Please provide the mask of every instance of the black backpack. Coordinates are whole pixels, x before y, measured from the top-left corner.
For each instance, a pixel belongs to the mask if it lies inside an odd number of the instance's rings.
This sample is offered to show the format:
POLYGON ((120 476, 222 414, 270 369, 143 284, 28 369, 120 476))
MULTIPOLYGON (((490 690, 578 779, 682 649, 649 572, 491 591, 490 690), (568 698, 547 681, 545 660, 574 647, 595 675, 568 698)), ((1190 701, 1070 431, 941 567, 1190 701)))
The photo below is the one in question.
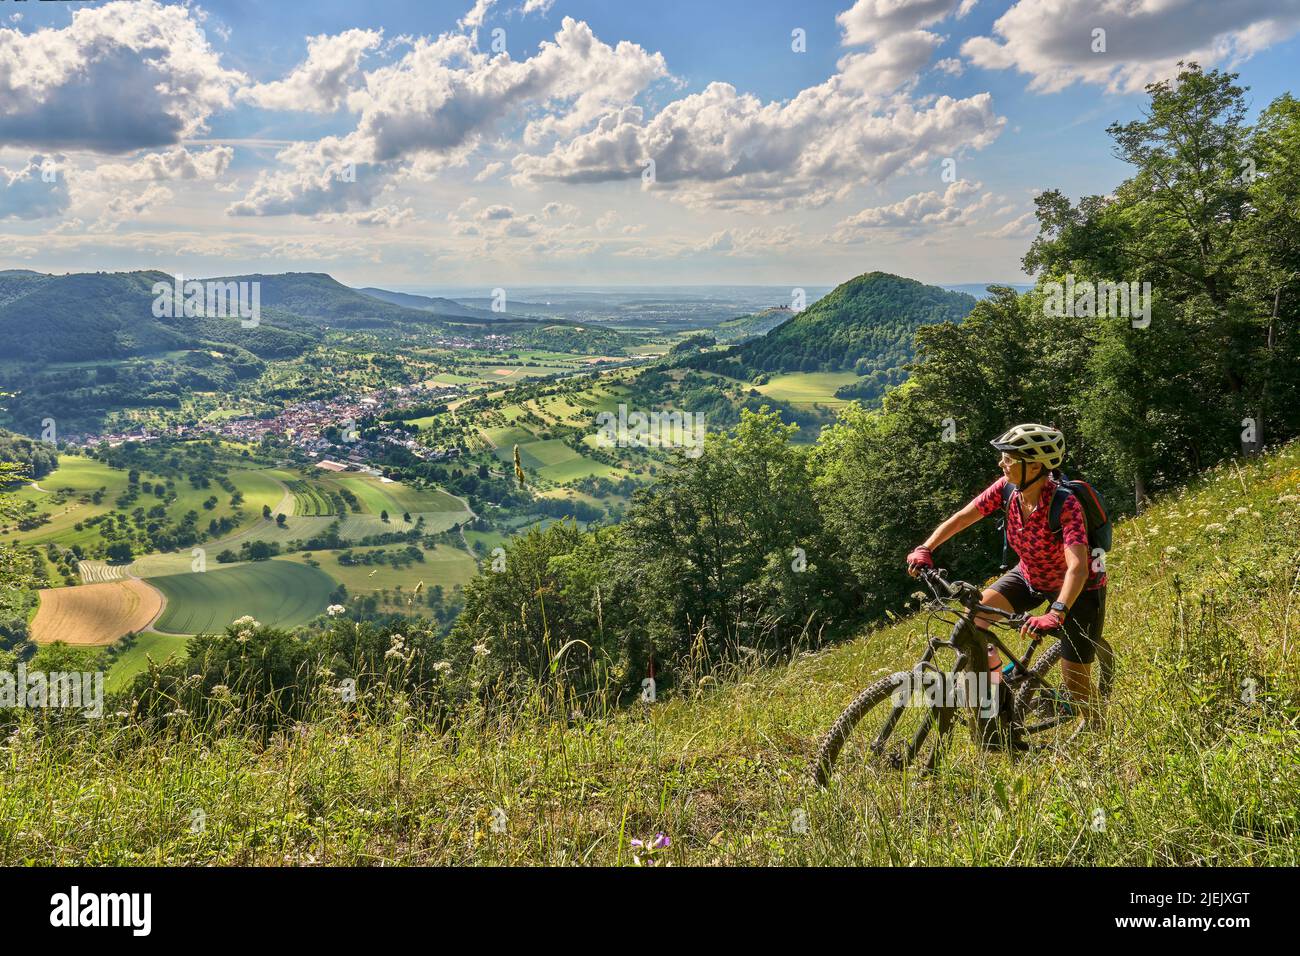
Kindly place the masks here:
MULTIPOLYGON (((1084 515, 1091 561, 1098 549, 1104 552, 1109 552, 1113 541, 1113 526, 1103 497, 1090 483, 1082 479, 1070 479, 1062 473, 1056 480, 1057 484, 1049 510, 1048 521, 1049 530, 1059 535, 1061 531, 1061 512, 1066 499, 1072 495, 1079 501, 1084 515)), ((1008 570, 1012 565, 1010 558, 1012 552, 1007 535, 1007 517, 1012 497, 1008 492, 1008 484, 1003 484, 1002 489, 1002 522, 1003 538, 1002 571, 1008 570)))

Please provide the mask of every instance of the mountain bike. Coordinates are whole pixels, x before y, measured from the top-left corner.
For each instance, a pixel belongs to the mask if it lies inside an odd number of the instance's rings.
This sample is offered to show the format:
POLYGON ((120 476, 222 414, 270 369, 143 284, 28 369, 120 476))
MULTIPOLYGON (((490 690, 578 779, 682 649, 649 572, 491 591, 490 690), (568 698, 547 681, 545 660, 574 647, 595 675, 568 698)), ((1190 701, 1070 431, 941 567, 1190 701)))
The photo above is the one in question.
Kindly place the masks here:
MULTIPOLYGON (((927 650, 913 668, 886 676, 859 692, 821 740, 811 771, 818 785, 826 787, 838 757, 860 723, 872 716, 854 738, 865 749, 864 758, 897 771, 916 764, 928 772, 937 768, 943 748, 960 715, 965 714, 977 743, 987 748, 1020 751, 1033 749, 1026 739, 1077 718, 1078 711, 1066 692, 1052 681, 1052 672, 1061 655, 1061 643, 1055 640, 1035 662, 1034 657, 1045 637, 1036 633, 1022 656, 1017 656, 997 632, 1020 629, 1028 616, 981 604, 982 589, 965 581, 948 581, 943 571, 926 569, 919 576, 934 596, 925 603, 927 650), (941 648, 957 652, 952 668, 946 672, 932 662, 941 648), (990 670, 988 643, 997 648, 1005 665, 990 670), (931 632, 936 622, 951 624, 947 639, 931 632), (976 626, 977 615, 989 625, 983 628, 976 626)), ((1104 706, 1113 682, 1113 658, 1108 649, 1100 656, 1098 696, 1104 706)))

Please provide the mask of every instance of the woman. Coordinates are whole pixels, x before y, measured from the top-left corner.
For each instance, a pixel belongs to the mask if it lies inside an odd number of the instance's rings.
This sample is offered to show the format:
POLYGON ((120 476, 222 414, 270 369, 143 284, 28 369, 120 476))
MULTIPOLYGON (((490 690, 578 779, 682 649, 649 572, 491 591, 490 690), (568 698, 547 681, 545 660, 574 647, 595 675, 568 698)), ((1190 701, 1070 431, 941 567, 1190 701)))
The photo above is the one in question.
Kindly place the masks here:
MULTIPOLYGON (((1006 512, 1007 540, 1020 559, 1016 566, 983 591, 983 604, 1020 614, 1050 601, 1048 612, 1029 617, 1021 636, 1037 633, 1058 635, 1062 644, 1062 681, 1083 719, 1080 726, 1094 729, 1100 721, 1099 709, 1093 706, 1090 673, 1092 663, 1100 653, 1104 678, 1111 670, 1112 652, 1103 635, 1107 577, 1102 564, 1092 567, 1085 517, 1078 499, 1067 494, 1061 508, 1059 533, 1049 530, 1049 513, 1064 456, 1064 437, 1059 430, 1040 424, 1019 424, 990 443, 1002 454, 999 464, 1004 474, 967 505, 938 526, 926 541, 907 556, 908 572, 915 577, 921 569, 934 567, 933 550, 961 531, 1004 506, 1004 494, 1011 496, 1006 512)), ((989 619, 981 617, 976 623, 987 629, 989 619)))

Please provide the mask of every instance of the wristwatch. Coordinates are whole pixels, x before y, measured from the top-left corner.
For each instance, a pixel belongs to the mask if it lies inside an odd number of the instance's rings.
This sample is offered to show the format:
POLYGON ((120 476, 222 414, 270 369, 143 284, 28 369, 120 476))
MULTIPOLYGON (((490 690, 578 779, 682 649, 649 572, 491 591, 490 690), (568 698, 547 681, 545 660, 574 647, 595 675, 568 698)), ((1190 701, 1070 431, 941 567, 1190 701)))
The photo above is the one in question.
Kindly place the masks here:
POLYGON ((1051 604, 1049 610, 1060 614, 1063 619, 1068 614, 1069 608, 1064 602, 1058 600, 1051 604))

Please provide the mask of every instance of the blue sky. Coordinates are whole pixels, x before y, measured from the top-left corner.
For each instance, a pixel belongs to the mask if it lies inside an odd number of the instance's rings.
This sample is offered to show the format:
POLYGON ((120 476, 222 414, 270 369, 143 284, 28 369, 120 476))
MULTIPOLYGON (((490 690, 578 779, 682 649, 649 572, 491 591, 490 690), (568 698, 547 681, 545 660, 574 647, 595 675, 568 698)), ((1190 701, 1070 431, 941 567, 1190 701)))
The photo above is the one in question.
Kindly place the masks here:
POLYGON ((831 284, 879 268, 934 282, 1016 281, 1033 226, 1034 192, 1055 186, 1074 196, 1109 191, 1126 173, 1111 153, 1105 126, 1138 115, 1146 82, 1169 75, 1179 57, 1238 71, 1257 109, 1290 87, 1300 28, 1300 0, 1016 0, 813 0, 807 2, 500 0, 269 3, 255 0, 9 3, 0 6, 0 267, 62 271, 155 268, 192 275, 295 270, 328 271, 346 282, 399 287, 602 283, 831 284))

